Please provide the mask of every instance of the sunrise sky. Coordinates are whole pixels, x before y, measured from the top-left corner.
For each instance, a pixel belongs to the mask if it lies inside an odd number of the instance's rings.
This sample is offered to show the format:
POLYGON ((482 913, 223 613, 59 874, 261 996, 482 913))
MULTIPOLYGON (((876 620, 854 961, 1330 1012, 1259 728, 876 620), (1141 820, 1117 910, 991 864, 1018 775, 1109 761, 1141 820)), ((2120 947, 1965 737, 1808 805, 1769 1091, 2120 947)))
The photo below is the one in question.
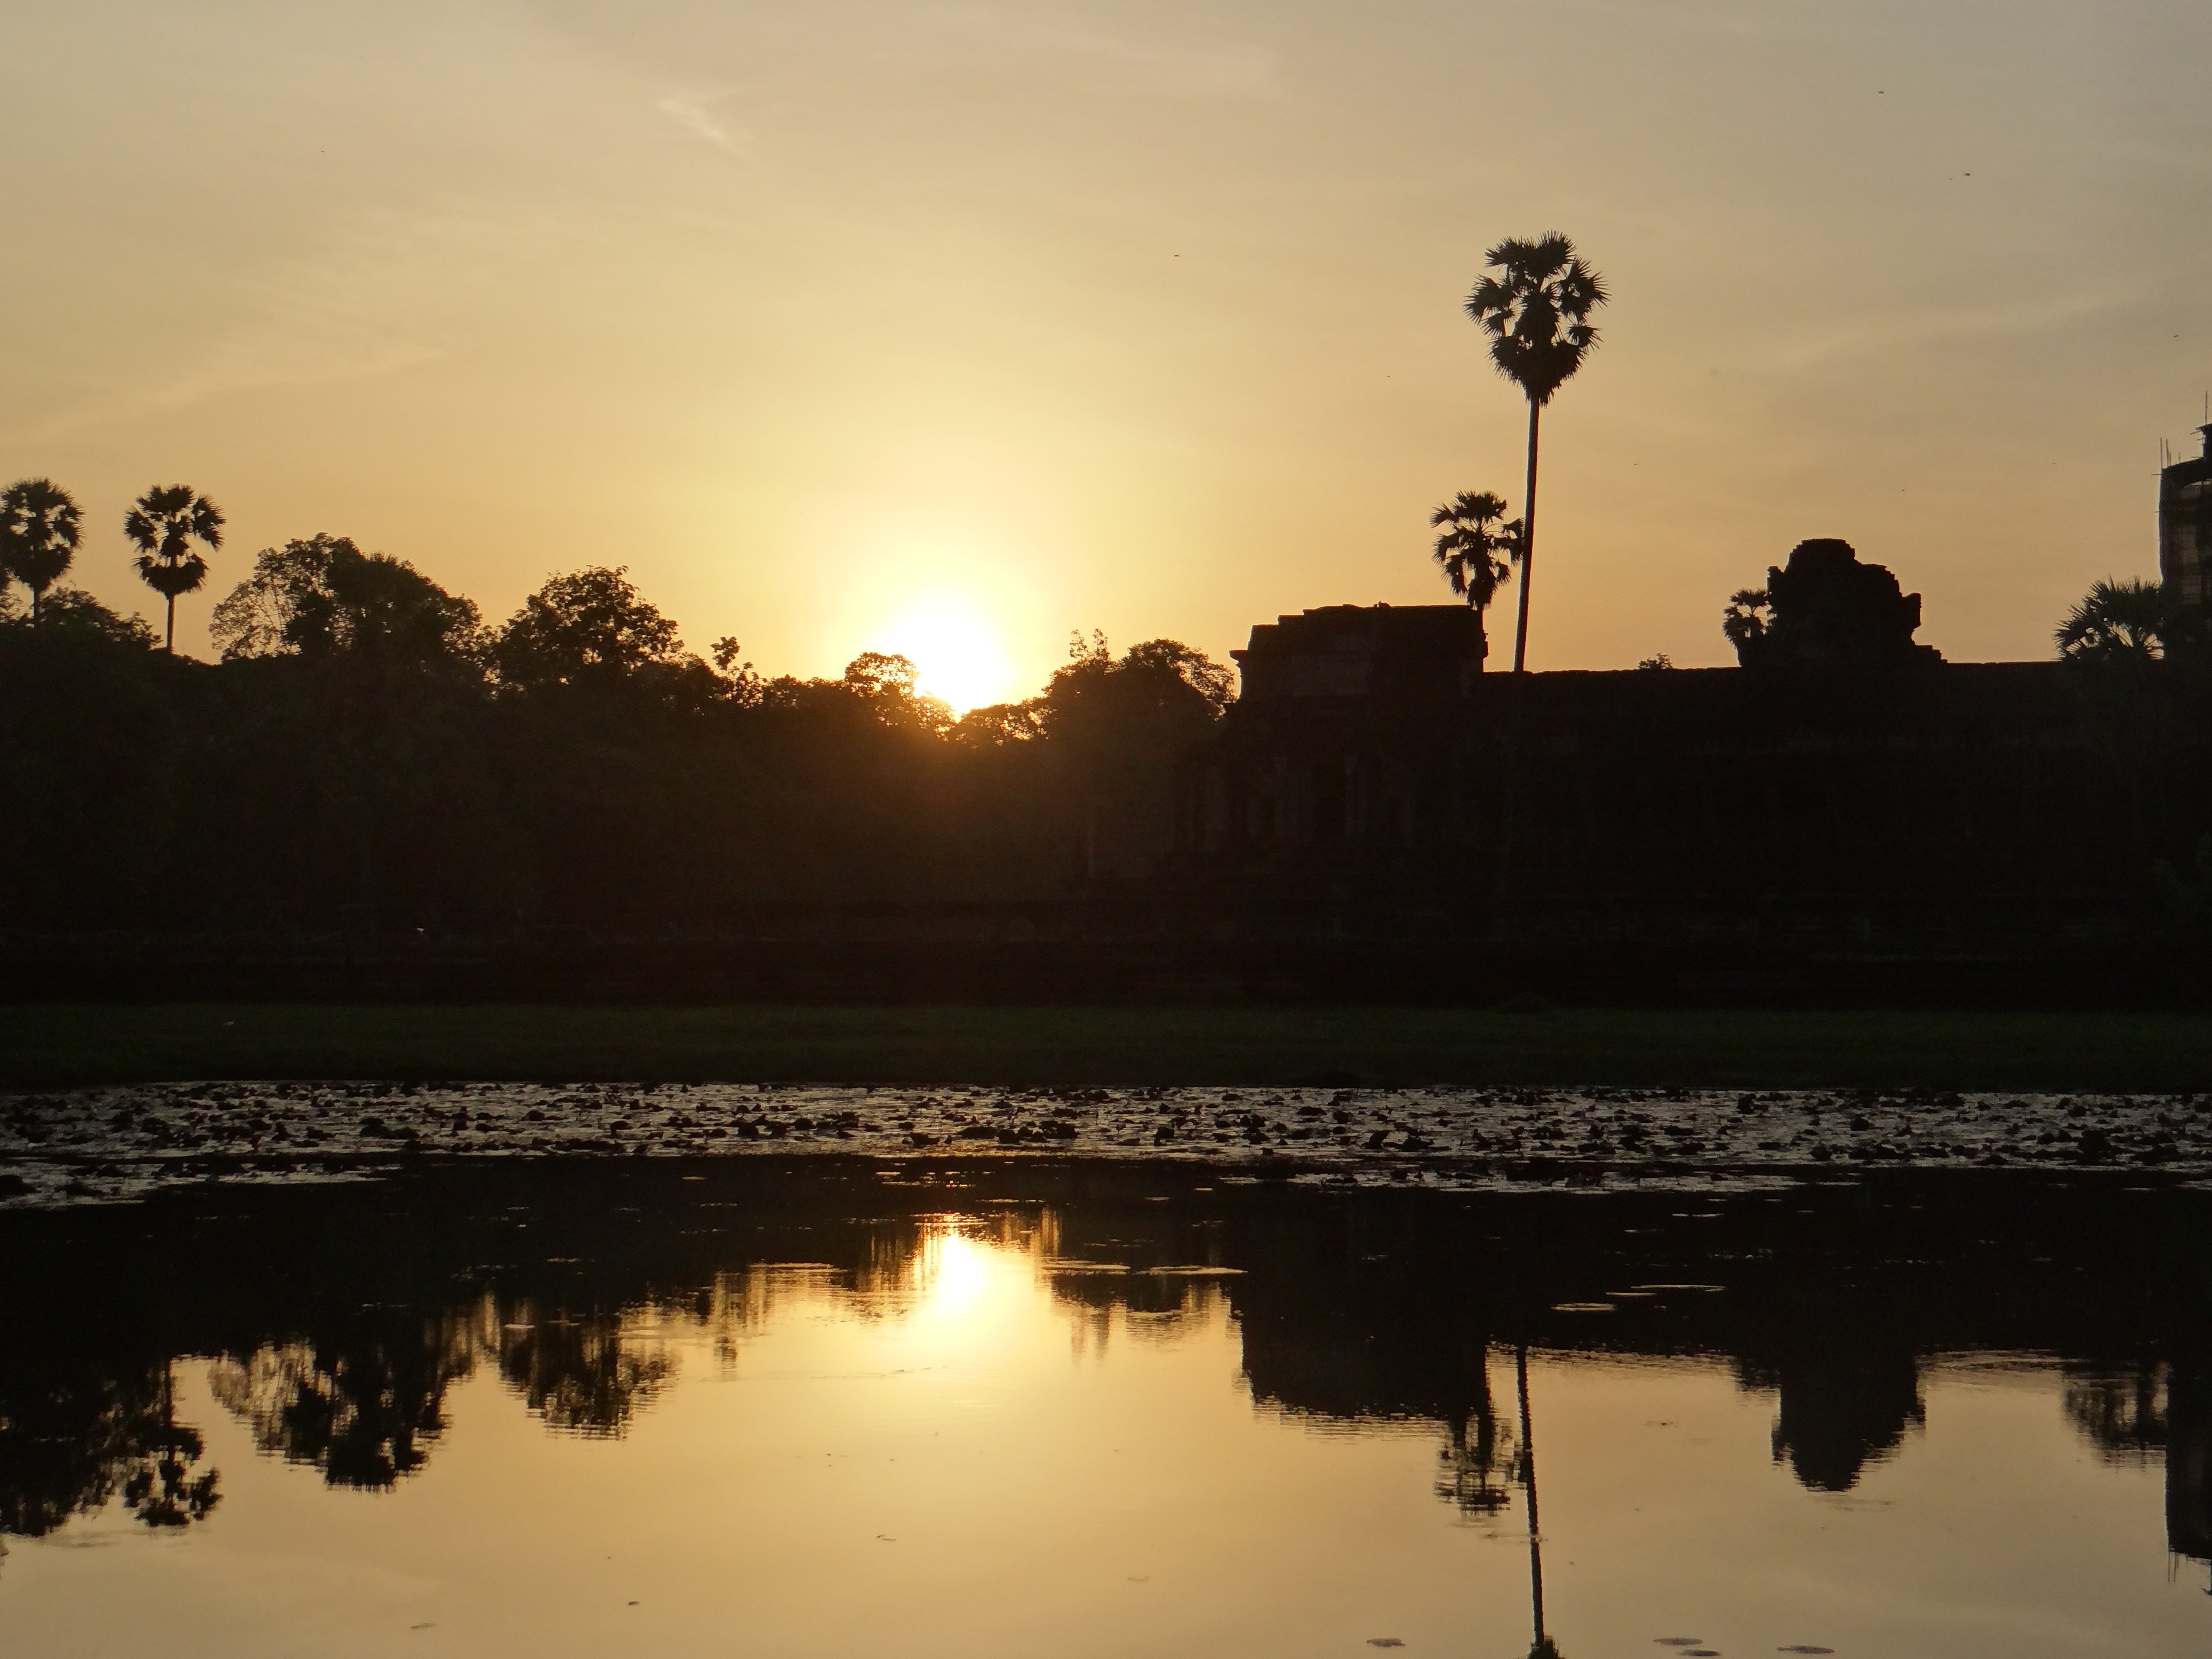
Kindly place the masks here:
POLYGON ((7 233, 0 238, 0 474, 53 476, 88 511, 76 580, 113 605, 156 614, 117 528, 130 498, 151 483, 191 482, 231 516, 210 591, 179 605, 179 647, 205 653, 207 611, 263 546, 324 530, 407 558, 499 619, 554 570, 621 562, 699 647, 732 633, 765 672, 834 673, 860 648, 909 648, 956 703, 1034 690, 1078 629, 1230 650, 1254 622, 1310 605, 1448 599, 1427 553, 1429 509, 1461 488, 1519 495, 1523 410, 1459 307, 1496 239, 1565 230, 1613 285, 1603 344, 1548 416, 1532 666, 1620 668, 1660 650, 1684 665, 1727 661, 1721 606, 1804 536, 1844 536, 1926 596, 1922 640, 1960 659, 2047 655, 2051 627, 2094 577, 2153 574, 2160 440, 2192 454, 2212 374, 2212 8, 2200 0, 1130 0, 988 6, 851 0, 21 1, 0 15, 7 233))

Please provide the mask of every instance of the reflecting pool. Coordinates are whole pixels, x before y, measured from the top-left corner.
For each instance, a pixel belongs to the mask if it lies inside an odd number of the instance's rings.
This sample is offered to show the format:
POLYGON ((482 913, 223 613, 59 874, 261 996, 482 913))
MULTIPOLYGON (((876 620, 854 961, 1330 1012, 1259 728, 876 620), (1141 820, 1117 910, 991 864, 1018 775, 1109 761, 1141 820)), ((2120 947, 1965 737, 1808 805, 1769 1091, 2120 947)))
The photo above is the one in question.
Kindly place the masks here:
POLYGON ((1182 1164, 941 1164, 816 1159, 425 1166, 375 1183, 198 1188, 143 1203, 0 1215, 0 1654, 1352 1655, 1384 1648, 1451 1654, 2202 1655, 2212 1635, 2212 1194, 2184 1186, 1938 1171, 1722 1194, 1323 1189, 1182 1164))

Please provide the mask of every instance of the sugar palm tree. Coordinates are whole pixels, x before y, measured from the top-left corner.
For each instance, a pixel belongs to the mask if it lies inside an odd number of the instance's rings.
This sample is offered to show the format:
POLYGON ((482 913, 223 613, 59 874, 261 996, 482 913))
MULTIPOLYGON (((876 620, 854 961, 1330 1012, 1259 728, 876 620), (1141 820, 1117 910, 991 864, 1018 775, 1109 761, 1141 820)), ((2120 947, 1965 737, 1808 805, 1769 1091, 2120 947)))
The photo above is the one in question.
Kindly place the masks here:
POLYGON ((2108 579, 2096 582, 2054 633, 2061 656, 2072 660, 2152 660, 2163 655, 2169 618, 2165 593, 2160 585, 2138 580, 2118 581, 2108 579))
POLYGON ((1533 1638, 1528 1659, 1560 1659, 1559 1650, 1547 1631, 1540 1553, 1540 1534, 1532 1417, 1529 1395, 1527 1346, 1522 1343, 1515 1352, 1521 1429, 1521 1469, 1526 1496, 1529 1550, 1533 1638))
POLYGON ((201 587, 208 573, 207 561, 191 545, 196 540, 212 550, 220 549, 225 517, 216 505, 185 484, 152 487, 137 501, 124 524, 125 535, 140 550, 135 566, 142 580, 167 601, 165 649, 173 651, 174 607, 177 597, 201 587))
POLYGON ((1524 672, 1533 558, 1540 411, 1564 382, 1576 373, 1600 337, 1589 318, 1610 298, 1600 276, 1580 258, 1567 236, 1552 232, 1533 240, 1506 239, 1487 252, 1486 262, 1492 270, 1480 280, 1466 303, 1467 313, 1491 335, 1491 355, 1498 371, 1522 391, 1528 405, 1526 479, 1514 672, 1524 672))
POLYGON ((22 581, 31 592, 33 621, 39 619, 45 592, 70 565, 80 540, 81 511, 71 495, 47 478, 21 479, 0 494, 0 572, 22 581))
POLYGON ((1500 586, 1510 578, 1510 562, 1521 559, 1522 520, 1505 520, 1506 503, 1495 494, 1463 492, 1436 508, 1430 523, 1438 530, 1433 556, 1443 568, 1454 594, 1465 598, 1477 612, 1485 612, 1500 586))

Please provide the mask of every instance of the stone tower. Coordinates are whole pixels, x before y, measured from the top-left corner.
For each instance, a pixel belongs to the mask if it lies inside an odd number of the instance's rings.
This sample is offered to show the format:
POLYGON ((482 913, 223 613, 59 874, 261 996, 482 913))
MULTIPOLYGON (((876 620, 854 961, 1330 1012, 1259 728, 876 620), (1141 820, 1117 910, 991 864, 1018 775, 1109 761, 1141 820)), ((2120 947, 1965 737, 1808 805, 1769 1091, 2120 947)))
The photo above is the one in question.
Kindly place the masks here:
POLYGON ((2201 458, 2169 465, 2162 470, 2159 504, 2159 544, 2161 579, 2172 603, 2202 612, 2208 605, 2208 576, 2212 576, 2212 423, 2198 429, 2206 451, 2201 458))

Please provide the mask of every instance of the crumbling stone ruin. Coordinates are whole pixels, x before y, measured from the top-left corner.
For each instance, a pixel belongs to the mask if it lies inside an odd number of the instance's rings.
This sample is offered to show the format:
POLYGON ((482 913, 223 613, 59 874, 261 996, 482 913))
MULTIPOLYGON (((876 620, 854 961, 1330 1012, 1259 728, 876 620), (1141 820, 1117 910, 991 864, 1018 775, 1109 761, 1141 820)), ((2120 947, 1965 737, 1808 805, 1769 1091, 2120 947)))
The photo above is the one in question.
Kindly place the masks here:
POLYGON ((1735 596, 1725 627, 1744 668, 1866 666, 1941 659, 1935 649, 1912 641, 1921 619, 1921 595, 1904 593, 1898 578, 1885 566, 1862 562, 1848 541, 1818 538, 1801 542, 1792 550, 1785 568, 1769 568, 1765 589, 1735 596))

